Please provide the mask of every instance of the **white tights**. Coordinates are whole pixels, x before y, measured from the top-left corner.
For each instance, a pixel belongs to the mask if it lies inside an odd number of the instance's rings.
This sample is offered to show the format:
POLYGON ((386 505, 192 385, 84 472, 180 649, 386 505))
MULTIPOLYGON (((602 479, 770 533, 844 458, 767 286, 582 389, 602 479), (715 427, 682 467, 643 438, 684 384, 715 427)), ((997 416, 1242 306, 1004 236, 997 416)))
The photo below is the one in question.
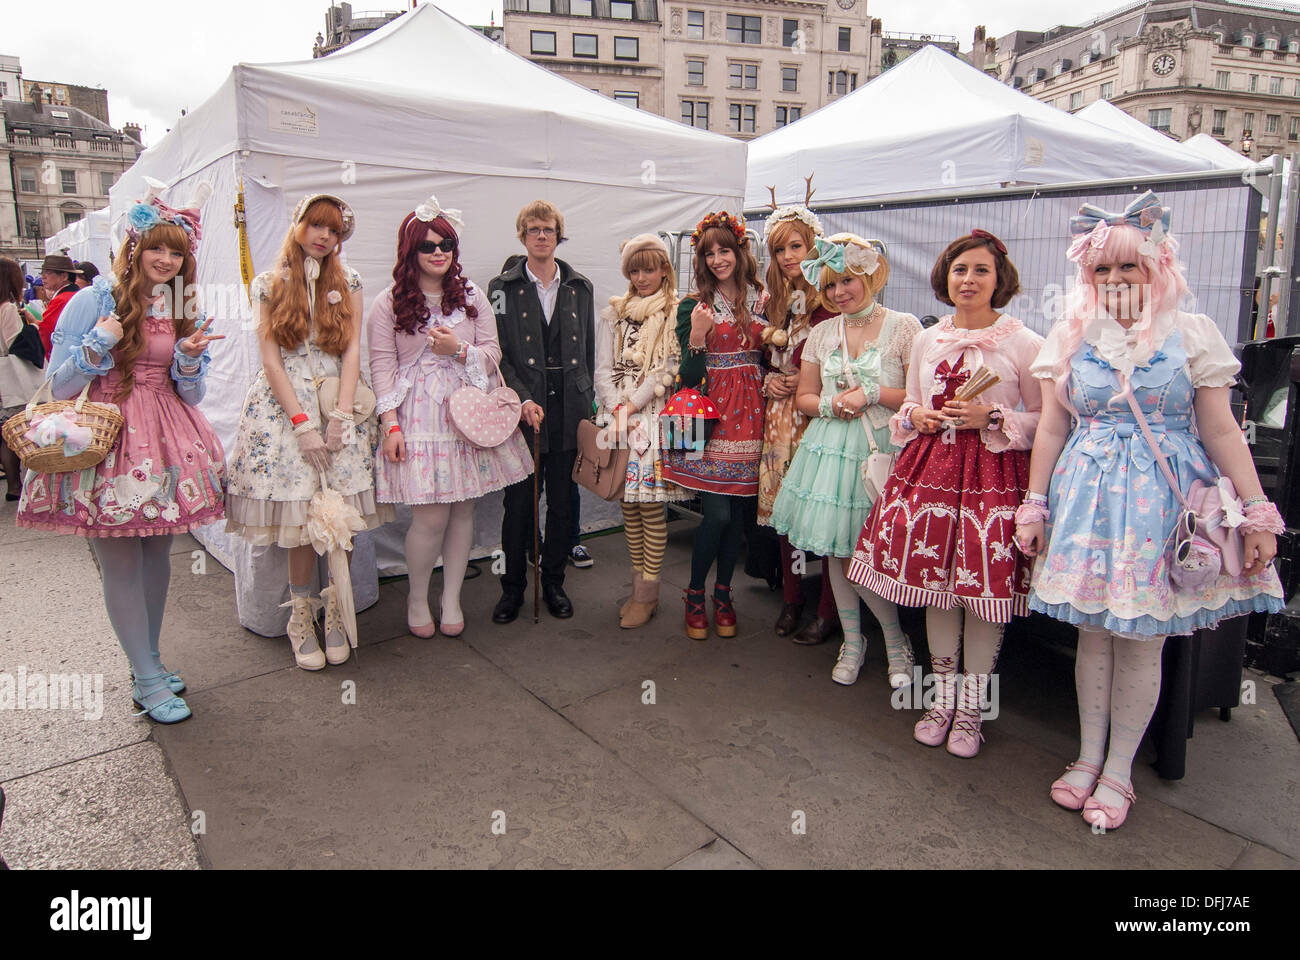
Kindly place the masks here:
POLYGON ((405 556, 409 577, 408 622, 421 627, 434 621, 428 603, 428 591, 432 572, 441 554, 443 571, 443 590, 441 602, 441 621, 447 623, 463 623, 460 594, 473 541, 473 517, 476 499, 447 504, 412 505, 413 517, 405 539, 405 556))
MULTIPOLYGON (((1080 759, 1101 768, 1106 776, 1131 788, 1131 769, 1133 760, 1157 703, 1161 680, 1161 655, 1165 637, 1139 640, 1116 637, 1104 630, 1080 628, 1075 672, 1080 721, 1080 759), (1109 730, 1109 751, 1105 748, 1109 730)), ((1124 799, 1108 787, 1099 784, 1094 794, 1105 805, 1120 806, 1124 799)), ((1092 775, 1075 769, 1064 776, 1066 782, 1085 789, 1092 781, 1092 775)))
POLYGON ((945 611, 930 606, 926 611, 927 632, 933 672, 937 674, 956 673, 959 656, 965 673, 987 675, 994 671, 1000 650, 1005 625, 984 620, 959 606, 945 611))

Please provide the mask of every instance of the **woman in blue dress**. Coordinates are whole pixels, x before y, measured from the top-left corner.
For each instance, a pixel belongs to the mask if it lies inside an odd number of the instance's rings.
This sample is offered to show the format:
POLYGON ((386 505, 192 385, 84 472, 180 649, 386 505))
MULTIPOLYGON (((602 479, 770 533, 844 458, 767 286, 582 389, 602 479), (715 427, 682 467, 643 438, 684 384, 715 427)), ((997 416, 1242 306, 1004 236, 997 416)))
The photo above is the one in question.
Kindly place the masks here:
POLYGON ((1079 627, 1076 675, 1081 734, 1080 754, 1050 789, 1051 799, 1104 830, 1121 826, 1134 799, 1130 767, 1159 695, 1162 644, 1168 635, 1185 635, 1247 612, 1280 610, 1284 600, 1278 576, 1270 564, 1283 526, 1276 508, 1264 496, 1250 453, 1229 407, 1229 390, 1241 366, 1211 318, 1177 309, 1188 290, 1169 228, 1169 212, 1150 191, 1116 215, 1086 205, 1071 223, 1076 237, 1068 257, 1078 265, 1078 283, 1062 320, 1051 332, 1031 372, 1043 382, 1043 408, 1030 467, 1029 493, 1017 516, 1017 538, 1027 556, 1038 555, 1029 607, 1079 627), (1187 549, 1182 500, 1197 480, 1244 499, 1227 514, 1245 536, 1240 573, 1211 570, 1201 577, 1184 577, 1174 555, 1187 549), (1175 492, 1161 464, 1161 455, 1181 490, 1175 492))

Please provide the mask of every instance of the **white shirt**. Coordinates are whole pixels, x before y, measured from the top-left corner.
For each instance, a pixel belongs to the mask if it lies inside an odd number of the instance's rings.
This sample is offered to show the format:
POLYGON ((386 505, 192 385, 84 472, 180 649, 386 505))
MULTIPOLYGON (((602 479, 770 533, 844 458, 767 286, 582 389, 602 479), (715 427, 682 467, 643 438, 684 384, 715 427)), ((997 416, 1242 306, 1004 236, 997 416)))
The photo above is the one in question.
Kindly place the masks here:
POLYGON ((558 262, 555 266, 555 273, 549 284, 542 281, 533 273, 525 260, 525 271, 530 280, 535 284, 538 297, 542 307, 545 321, 549 325, 557 301, 560 278, 558 262))

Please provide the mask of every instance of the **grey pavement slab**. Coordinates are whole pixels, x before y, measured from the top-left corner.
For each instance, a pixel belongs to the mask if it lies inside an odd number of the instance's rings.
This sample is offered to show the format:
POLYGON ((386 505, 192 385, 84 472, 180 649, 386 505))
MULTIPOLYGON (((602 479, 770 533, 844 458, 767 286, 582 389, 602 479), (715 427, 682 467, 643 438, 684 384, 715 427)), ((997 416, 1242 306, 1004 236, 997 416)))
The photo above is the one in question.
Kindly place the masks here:
POLYGON ((197 721, 155 732, 172 761, 191 808, 205 812, 207 830, 200 843, 213 865, 220 868, 473 867, 666 867, 703 846, 714 834, 642 778, 459 641, 407 637, 366 649, 358 660, 311 675, 292 668, 197 693, 192 699, 197 721), (343 685, 355 682, 356 705, 343 704, 343 685))
POLYGON ((192 832, 193 821, 166 766, 159 746, 145 741, 5 782, 7 805, 1 842, 6 861, 15 869, 198 869, 201 863, 192 832))

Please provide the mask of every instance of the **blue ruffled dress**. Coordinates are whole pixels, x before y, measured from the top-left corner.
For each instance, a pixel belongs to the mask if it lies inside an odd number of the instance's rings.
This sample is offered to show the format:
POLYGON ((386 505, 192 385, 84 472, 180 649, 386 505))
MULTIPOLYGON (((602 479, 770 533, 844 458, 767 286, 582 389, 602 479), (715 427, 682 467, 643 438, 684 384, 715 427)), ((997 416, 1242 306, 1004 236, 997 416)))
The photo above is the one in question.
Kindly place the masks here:
MULTIPOLYGON (((1049 492, 1048 546, 1035 565, 1029 608, 1069 623, 1138 638, 1183 635, 1250 612, 1276 612, 1284 605, 1279 577, 1272 567, 1253 577, 1223 575, 1194 592, 1175 590, 1169 577, 1175 529, 1182 509, 1126 401, 1109 402, 1121 393, 1120 375, 1085 341, 1071 357, 1068 396, 1079 417, 1054 470, 1049 492)), ((1214 484, 1220 475, 1192 428, 1194 390, 1181 332, 1173 330, 1145 367, 1136 367, 1131 378, 1135 396, 1184 493, 1196 479, 1214 484)))

